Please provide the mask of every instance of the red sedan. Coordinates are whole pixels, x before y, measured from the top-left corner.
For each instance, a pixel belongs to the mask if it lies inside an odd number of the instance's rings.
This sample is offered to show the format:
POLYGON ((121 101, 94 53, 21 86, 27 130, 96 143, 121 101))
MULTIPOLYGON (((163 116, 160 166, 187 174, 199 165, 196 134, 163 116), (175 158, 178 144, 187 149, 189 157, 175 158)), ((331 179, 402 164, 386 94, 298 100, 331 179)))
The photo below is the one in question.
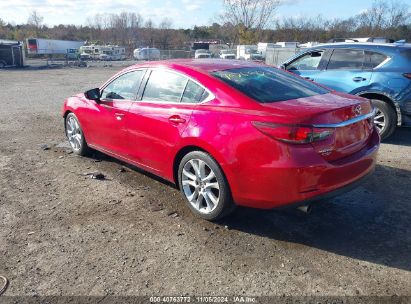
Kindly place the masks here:
POLYGON ((227 60, 206 60, 149 62, 127 68, 117 74, 99 88, 65 99, 63 112, 66 133, 74 152, 83 156, 92 148, 142 168, 176 184, 183 194, 190 209, 197 215, 208 220, 215 220, 229 214, 236 205, 268 209, 292 204, 305 205, 312 201, 345 191, 374 170, 380 139, 373 123, 373 109, 368 99, 330 91, 311 82, 277 69, 250 62, 227 60))

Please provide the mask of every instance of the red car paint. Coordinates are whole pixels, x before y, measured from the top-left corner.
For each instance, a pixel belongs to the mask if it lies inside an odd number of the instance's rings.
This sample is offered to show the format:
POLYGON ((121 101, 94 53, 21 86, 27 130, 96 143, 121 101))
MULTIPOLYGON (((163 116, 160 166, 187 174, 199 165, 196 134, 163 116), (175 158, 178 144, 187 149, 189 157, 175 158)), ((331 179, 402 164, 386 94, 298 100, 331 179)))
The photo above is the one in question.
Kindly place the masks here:
POLYGON ((117 74, 105 84, 101 88, 123 73, 142 68, 160 68, 174 71, 195 80, 209 90, 216 98, 204 103, 196 104, 160 103, 143 101, 97 102, 85 98, 84 93, 71 97, 64 101, 63 115, 73 111, 78 118, 89 146, 142 168, 177 184, 175 171, 182 153, 192 150, 203 150, 209 153, 220 165, 228 181, 234 201, 239 205, 260 208, 274 208, 314 198, 347 186, 374 170, 380 138, 371 120, 364 120, 335 130, 329 138, 310 143, 296 144, 280 141, 266 133, 264 127, 279 124, 305 125, 342 123, 354 117, 353 109, 360 104, 365 115, 373 110, 368 100, 355 96, 333 92, 323 95, 264 104, 259 103, 210 74, 210 72, 236 68, 260 66, 256 63, 231 60, 177 60, 175 61, 149 62, 127 68, 117 74))

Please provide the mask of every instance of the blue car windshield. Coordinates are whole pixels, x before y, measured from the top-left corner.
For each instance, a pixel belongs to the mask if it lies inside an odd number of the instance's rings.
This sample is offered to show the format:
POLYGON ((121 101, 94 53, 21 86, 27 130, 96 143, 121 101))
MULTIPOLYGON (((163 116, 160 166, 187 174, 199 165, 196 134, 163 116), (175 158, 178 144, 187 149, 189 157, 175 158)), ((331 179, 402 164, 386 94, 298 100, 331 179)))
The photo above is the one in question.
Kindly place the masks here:
POLYGON ((212 75, 220 79, 239 91, 261 103, 269 103, 314 96, 317 95, 330 93, 329 91, 309 81, 306 81, 283 71, 274 68, 266 67, 252 67, 248 68, 242 68, 225 70, 213 72, 212 75))

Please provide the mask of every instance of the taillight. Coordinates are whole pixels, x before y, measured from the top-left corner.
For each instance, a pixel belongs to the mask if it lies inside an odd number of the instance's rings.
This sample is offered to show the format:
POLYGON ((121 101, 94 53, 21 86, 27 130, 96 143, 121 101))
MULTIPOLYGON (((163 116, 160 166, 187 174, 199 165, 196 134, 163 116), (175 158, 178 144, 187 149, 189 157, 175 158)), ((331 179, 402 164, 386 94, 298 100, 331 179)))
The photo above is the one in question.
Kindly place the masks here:
POLYGON ((403 76, 409 79, 411 79, 411 73, 404 73, 403 76))
POLYGON ((253 124, 259 131, 268 136, 274 139, 289 143, 300 144, 309 143, 317 141, 323 140, 331 136, 334 132, 334 128, 317 128, 309 126, 288 125, 284 125, 261 122, 253 122, 253 124))

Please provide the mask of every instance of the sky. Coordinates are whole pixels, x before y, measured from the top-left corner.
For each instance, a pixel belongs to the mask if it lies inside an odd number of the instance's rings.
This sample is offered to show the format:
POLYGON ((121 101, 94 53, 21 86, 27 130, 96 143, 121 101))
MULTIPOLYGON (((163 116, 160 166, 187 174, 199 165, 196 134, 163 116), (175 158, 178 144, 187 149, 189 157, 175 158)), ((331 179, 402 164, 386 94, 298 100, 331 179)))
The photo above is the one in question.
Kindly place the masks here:
MULTIPOLYGON (((139 13, 145 19, 151 18, 155 23, 166 17, 172 19, 174 28, 190 28, 196 25, 206 25, 216 21, 223 8, 223 0, 119 0, 115 1, 105 0, 12 0, 0 0, 0 18, 7 22, 18 24, 25 23, 31 11, 35 10, 44 18, 43 22, 48 25, 67 24, 85 25, 89 23, 91 18, 98 13, 118 13, 122 11, 139 13)), ((363 11, 371 6, 373 0, 283 0, 283 4, 277 11, 276 17, 288 16, 316 16, 320 14, 328 18, 343 18, 352 16, 363 11)))

